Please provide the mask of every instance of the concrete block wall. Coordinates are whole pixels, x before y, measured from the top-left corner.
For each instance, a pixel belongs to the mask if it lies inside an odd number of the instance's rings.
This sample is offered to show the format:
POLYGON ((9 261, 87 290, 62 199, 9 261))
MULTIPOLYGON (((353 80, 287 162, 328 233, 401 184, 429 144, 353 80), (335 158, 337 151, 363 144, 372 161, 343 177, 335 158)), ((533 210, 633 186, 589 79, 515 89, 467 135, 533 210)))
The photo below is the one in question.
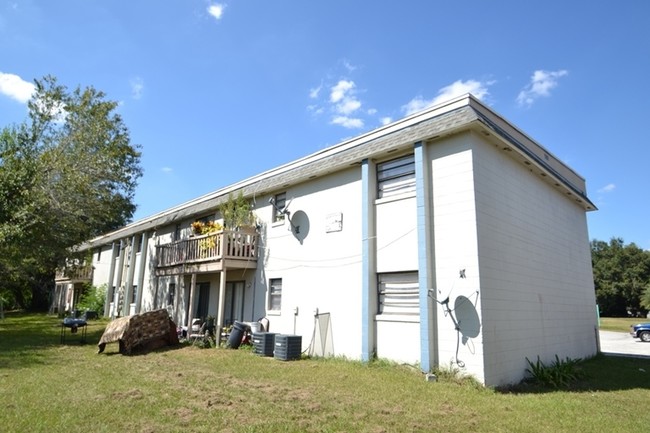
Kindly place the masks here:
POLYGON ((576 358, 587 357, 596 354, 595 328, 596 324, 595 300, 585 211, 557 188, 541 179, 527 167, 513 160, 509 153, 484 142, 476 134, 472 140, 478 237, 478 256, 481 286, 480 298, 483 327, 483 345, 485 353, 485 382, 489 385, 497 385, 521 380, 527 366, 526 359, 550 361, 556 356, 576 358))
POLYGON ((430 144, 429 153, 431 168, 432 207, 434 240, 434 257, 430 258, 434 262, 435 284, 432 294, 435 298, 437 311, 438 361, 442 368, 460 368, 463 373, 471 374, 479 380, 483 381, 483 342, 481 306, 476 294, 481 291, 477 253, 476 208, 474 191, 475 183, 473 162, 474 160, 472 134, 464 133, 430 144), (457 330, 453 320, 440 303, 447 298, 456 320, 461 322, 461 331, 457 330), (479 329, 472 332, 466 328, 467 324, 479 329), (465 278, 460 278, 462 270, 465 278))

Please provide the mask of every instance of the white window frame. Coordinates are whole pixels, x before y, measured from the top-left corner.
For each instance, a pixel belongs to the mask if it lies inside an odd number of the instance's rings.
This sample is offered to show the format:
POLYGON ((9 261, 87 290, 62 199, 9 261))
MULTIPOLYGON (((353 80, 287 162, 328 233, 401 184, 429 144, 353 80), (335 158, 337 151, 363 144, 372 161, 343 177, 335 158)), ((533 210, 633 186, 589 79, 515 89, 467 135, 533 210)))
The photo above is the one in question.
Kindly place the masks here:
POLYGON ((279 313, 281 311, 282 297, 282 278, 269 278, 268 293, 268 311, 273 312, 279 313))

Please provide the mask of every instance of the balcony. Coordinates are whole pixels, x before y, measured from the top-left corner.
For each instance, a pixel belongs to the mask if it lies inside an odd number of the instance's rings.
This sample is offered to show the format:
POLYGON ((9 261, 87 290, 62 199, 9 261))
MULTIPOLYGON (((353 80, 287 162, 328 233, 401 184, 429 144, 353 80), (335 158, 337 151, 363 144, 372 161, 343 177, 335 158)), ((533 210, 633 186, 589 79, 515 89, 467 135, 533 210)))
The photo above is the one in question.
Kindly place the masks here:
POLYGON ((80 266, 68 266, 64 268, 60 268, 56 270, 55 277, 55 282, 61 282, 66 281, 75 283, 78 282, 88 282, 92 281, 93 271, 94 269, 92 265, 84 265, 80 266))
POLYGON ((257 250, 258 234, 253 231, 231 231, 225 230, 216 233, 196 236, 156 247, 156 275, 160 276, 193 273, 215 272, 227 269, 238 269, 255 268, 257 263, 257 250))

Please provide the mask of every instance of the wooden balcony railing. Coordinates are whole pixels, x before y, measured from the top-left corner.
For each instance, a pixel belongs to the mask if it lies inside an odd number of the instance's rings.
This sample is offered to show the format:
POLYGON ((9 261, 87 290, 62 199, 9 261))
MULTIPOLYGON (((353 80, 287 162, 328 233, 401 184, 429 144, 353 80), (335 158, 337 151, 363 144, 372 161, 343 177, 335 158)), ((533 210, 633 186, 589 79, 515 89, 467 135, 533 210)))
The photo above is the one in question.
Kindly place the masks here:
POLYGON ((192 264, 216 261, 228 259, 243 260, 256 260, 258 236, 256 232, 244 231, 223 231, 215 233, 197 236, 167 244, 156 246, 157 265, 159 268, 187 264, 192 264))
POLYGON ((91 281, 94 269, 92 265, 86 265, 82 266, 78 266, 62 268, 56 269, 55 280, 59 281, 62 280, 85 281, 91 281))

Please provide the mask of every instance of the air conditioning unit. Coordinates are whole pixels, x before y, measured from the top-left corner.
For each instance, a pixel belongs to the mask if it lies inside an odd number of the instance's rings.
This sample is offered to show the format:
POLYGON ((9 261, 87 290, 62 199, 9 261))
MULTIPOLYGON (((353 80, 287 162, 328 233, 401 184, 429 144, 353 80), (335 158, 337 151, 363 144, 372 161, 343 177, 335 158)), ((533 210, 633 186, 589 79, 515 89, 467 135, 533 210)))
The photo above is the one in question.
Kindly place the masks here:
POLYGON ((302 337, 297 335, 286 335, 280 334, 275 336, 274 358, 286 361, 287 360, 293 360, 300 359, 302 343, 302 337))
POLYGON ((252 334, 252 339, 254 351, 255 354, 265 356, 272 357, 274 354, 274 349, 275 339, 276 333, 262 332, 256 332, 252 334))

